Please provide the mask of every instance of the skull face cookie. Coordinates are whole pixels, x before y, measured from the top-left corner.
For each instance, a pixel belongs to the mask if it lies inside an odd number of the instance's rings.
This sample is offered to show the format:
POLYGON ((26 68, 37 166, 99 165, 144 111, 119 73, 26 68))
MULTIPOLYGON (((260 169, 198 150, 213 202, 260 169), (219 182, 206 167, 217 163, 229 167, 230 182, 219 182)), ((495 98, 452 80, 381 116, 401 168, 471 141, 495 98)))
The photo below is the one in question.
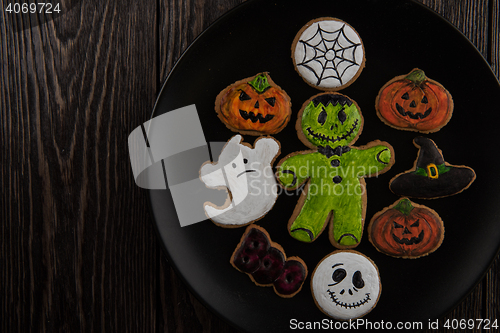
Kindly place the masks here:
POLYGON ((369 258, 358 252, 352 251, 336 251, 323 258, 314 271, 311 280, 311 289, 316 304, 322 312, 331 317, 338 320, 348 320, 362 317, 373 309, 376 305, 380 296, 381 290, 380 276, 377 267, 369 258))

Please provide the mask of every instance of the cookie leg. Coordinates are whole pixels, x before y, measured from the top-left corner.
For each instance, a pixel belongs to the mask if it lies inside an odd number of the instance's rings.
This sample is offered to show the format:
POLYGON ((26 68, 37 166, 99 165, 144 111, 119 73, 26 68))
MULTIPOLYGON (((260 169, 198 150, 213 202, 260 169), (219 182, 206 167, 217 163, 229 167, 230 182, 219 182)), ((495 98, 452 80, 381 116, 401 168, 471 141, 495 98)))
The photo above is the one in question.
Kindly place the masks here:
POLYGON ((344 247, 352 248, 357 246, 361 240, 363 228, 363 217, 362 196, 350 196, 346 201, 344 197, 344 201, 336 205, 335 204, 332 226, 332 233, 334 243, 344 247))
POLYGON ((330 202, 325 198, 314 196, 310 196, 303 205, 301 210, 289 228, 290 234, 296 239, 305 242, 311 242, 315 240, 323 230, 325 225, 330 221, 332 206, 330 202))

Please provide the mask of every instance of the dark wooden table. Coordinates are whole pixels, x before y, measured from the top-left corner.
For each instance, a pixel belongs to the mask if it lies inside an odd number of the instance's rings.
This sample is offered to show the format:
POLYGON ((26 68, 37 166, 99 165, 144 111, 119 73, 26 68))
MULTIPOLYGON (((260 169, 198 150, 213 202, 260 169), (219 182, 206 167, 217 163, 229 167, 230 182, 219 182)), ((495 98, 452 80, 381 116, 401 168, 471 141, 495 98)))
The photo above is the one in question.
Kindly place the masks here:
MULTIPOLYGON (((190 294, 165 258, 153 227, 145 191, 135 185, 128 157, 127 137, 134 128, 148 119, 163 81, 183 51, 211 22, 244 0, 200 0, 116 1, 88 0, 61 1, 63 15, 45 24, 31 26, 28 17, 5 12, 7 0, 0 0, 0 113, 1 129, 0 174, 1 180, 0 237, 0 332, 78 332, 82 331, 189 332, 233 332, 237 331, 208 310, 190 294)), ((420 0, 452 23, 472 41, 487 60, 498 77, 500 69, 499 0, 420 0)), ((468 319, 500 319, 500 263, 498 259, 471 294, 445 318, 468 319)))

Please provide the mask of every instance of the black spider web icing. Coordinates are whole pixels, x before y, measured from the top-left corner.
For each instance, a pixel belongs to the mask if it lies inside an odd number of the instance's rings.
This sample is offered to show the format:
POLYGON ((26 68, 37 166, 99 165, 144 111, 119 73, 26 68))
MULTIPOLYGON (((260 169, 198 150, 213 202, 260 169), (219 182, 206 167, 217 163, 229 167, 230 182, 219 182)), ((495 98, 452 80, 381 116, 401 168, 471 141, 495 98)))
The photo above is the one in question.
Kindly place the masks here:
POLYGON ((343 78, 346 71, 352 67, 361 65, 362 59, 356 59, 356 51, 358 47, 361 47, 361 43, 356 43, 349 39, 344 30, 346 26, 344 23, 341 28, 334 31, 323 30, 318 22, 316 33, 310 39, 297 41, 302 45, 304 52, 304 57, 297 65, 305 68, 313 73, 316 78, 316 85, 319 86, 323 80, 334 79, 339 81, 340 85, 344 85, 343 78))

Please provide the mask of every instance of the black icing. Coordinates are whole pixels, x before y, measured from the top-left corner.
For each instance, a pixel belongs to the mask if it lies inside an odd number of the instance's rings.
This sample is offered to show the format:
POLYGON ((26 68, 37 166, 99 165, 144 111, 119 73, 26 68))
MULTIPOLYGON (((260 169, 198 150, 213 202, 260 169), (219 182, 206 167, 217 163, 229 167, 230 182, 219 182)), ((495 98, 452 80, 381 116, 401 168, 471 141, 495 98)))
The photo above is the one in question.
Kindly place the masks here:
POLYGON ((323 126, 327 119, 327 113, 324 109, 323 107, 322 110, 319 114, 318 117, 318 123, 322 125, 323 126))
POLYGON ((355 288, 362 289, 365 285, 364 281, 362 277, 362 273, 360 271, 356 271, 353 275, 352 282, 355 288))
MULTIPOLYGON (((274 118, 274 115, 269 114, 264 117, 262 114, 258 113, 256 116, 253 112, 249 112, 241 110, 240 109, 240 114, 243 119, 246 120, 250 119, 253 123, 256 123, 258 121, 261 123, 265 123, 269 121, 274 118)), ((255 107, 258 108, 258 105, 255 107)))
POLYGON ((340 165, 340 160, 336 159, 333 159, 331 162, 331 166, 334 167, 339 167, 340 165))
POLYGON ((347 274, 346 270, 342 268, 337 268, 332 274, 332 280, 337 283, 341 282, 346 276, 347 274))
POLYGON ((252 98, 242 90, 240 90, 239 100, 242 101, 250 100, 252 98))
POLYGON ((404 238, 400 238, 393 234, 392 235, 394 240, 399 244, 412 245, 420 243, 423 239, 424 238, 424 234, 423 231, 421 231, 418 237, 404 238))
POLYGON ((346 120, 347 118, 347 116, 345 112, 344 109, 341 109, 338 114, 338 118, 342 125, 346 120))
MULTIPOLYGON (((409 111, 405 111, 404 108, 397 103, 396 104, 396 108, 399 114, 403 116, 407 116, 412 119, 423 119, 429 116, 432 111, 432 108, 427 109, 423 114, 421 113, 413 113, 409 111)), ((410 107, 416 107, 416 105, 412 106, 412 104, 410 104, 410 107)), ((414 102, 415 101, 411 102, 414 103, 414 102)))
POLYGON ((314 107, 317 107, 320 103, 324 106, 326 107, 330 103, 335 106, 335 105, 340 104, 344 107, 346 105, 351 106, 354 102, 347 97, 342 95, 332 94, 321 94, 323 95, 318 96, 312 100, 314 107))
POLYGON ((276 98, 274 97, 269 97, 271 98, 266 98, 265 101, 270 105, 273 107, 274 107, 276 102, 276 98))
MULTIPOLYGON (((350 147, 346 146, 338 146, 334 149, 327 145, 328 146, 322 147, 324 146, 318 146, 318 152, 324 155, 328 158, 330 158, 333 156, 339 156, 339 158, 343 154, 350 151, 351 149, 350 147)), ((334 166, 333 163, 332 166, 334 166)))

